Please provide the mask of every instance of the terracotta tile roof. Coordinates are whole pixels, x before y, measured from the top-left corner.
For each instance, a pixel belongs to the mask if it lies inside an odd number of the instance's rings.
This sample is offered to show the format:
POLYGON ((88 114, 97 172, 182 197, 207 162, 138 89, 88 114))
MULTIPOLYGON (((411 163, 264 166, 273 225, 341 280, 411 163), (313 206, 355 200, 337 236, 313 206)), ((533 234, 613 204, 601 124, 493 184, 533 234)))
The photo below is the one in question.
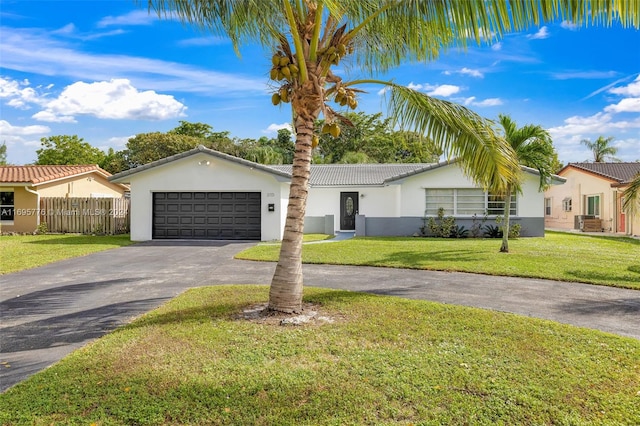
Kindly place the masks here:
POLYGON ((590 163, 570 163, 564 168, 572 167, 590 172, 615 181, 621 184, 628 183, 640 172, 640 162, 623 162, 609 163, 601 162, 599 163, 594 162, 590 163))
POLYGON ((29 165, 27 166, 0 166, 0 182, 5 183, 22 183, 39 184, 58 179, 69 177, 94 171, 107 177, 112 175, 96 165, 29 165))

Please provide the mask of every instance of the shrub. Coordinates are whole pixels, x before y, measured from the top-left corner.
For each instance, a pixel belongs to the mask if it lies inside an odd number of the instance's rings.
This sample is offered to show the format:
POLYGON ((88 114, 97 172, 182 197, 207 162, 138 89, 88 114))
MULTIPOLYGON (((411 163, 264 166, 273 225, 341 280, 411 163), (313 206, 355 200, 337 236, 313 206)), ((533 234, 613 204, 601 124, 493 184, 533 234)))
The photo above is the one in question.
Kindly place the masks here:
POLYGON ((424 225, 420 229, 422 236, 431 235, 437 237, 448 238, 452 237, 452 234, 456 228, 455 218, 452 216, 444 217, 444 208, 439 208, 438 211, 437 218, 431 217, 427 218, 423 218, 424 225))

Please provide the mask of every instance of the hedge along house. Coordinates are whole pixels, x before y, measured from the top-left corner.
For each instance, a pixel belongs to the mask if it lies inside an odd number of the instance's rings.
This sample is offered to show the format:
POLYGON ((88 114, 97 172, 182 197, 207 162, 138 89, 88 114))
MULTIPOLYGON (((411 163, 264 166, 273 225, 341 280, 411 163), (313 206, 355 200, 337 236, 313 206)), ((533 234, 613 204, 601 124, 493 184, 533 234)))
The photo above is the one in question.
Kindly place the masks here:
POLYGON ((112 183, 107 179, 112 175, 96 165, 29 165, 25 166, 0 166, 0 232, 32 233, 37 229, 44 212, 40 211, 40 199, 47 197, 119 198, 123 197, 128 188, 125 184, 112 183))
MULTIPOLYGON (((168 239, 277 240, 282 238, 288 201, 291 165, 269 166, 258 164, 199 146, 195 149, 119 173, 110 178, 111 182, 131 184, 131 240, 168 239)), ((481 217, 487 212, 490 221, 502 213, 504 204, 500 197, 493 196, 478 188, 466 177, 455 163, 444 162, 435 164, 396 164, 312 165, 304 232, 332 234, 337 231, 352 231, 361 236, 408 236, 418 233, 426 215, 436 215, 441 206, 447 215, 455 216, 459 225, 470 227, 474 214, 481 217)), ((535 170, 524 168, 523 193, 515 195, 512 204, 512 223, 521 223, 523 236, 544 236, 543 194, 538 191, 539 176, 535 170)))

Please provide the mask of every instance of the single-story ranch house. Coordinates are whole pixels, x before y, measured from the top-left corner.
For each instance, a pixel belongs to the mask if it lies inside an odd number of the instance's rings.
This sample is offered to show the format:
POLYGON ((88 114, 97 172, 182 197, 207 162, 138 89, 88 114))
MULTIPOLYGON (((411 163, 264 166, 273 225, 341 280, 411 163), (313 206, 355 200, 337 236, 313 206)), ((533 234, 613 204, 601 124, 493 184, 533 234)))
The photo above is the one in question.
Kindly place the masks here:
POLYGON ((40 211, 40 199, 46 197, 55 197, 118 198, 123 197, 128 187, 122 184, 109 182, 110 173, 95 165, 28 165, 24 166, 0 166, 0 232, 32 233, 36 230, 43 212, 40 211))
POLYGON ((640 171, 640 162, 617 162, 613 163, 597 162, 587 163, 570 163, 557 173, 567 181, 563 186, 550 187, 545 193, 545 223, 548 228, 567 229, 600 232, 617 233, 629 235, 640 235, 640 214, 633 215, 622 208, 624 201, 624 193, 633 179, 640 171))
MULTIPOLYGON (((278 240, 282 238, 288 201, 292 165, 272 166, 258 164, 199 146, 195 149, 119 173, 110 178, 111 182, 131 185, 131 240, 138 241, 157 239, 223 239, 278 240)), ((445 215, 454 215, 458 224, 470 228, 474 214, 481 218, 487 212, 490 222, 503 213, 503 201, 475 186, 453 161, 433 164, 346 164, 312 165, 309 194, 305 219, 305 233, 332 233, 336 231, 354 231, 358 236, 409 236, 418 233, 425 215, 437 215, 438 209, 443 207, 445 215)), ((513 197, 511 222, 521 224, 523 236, 544 236, 543 193, 538 191, 539 176, 536 170, 524 168, 523 193, 513 197)))

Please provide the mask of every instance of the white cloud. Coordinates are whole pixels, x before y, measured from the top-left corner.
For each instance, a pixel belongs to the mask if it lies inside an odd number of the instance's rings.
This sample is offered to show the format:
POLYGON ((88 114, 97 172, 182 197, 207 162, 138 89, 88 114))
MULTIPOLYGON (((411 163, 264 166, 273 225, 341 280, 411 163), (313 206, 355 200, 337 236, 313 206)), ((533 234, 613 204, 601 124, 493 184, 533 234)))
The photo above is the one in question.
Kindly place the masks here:
POLYGON ((55 39, 40 30, 0 27, 0 32, 3 36, 2 45, 2 67, 10 70, 81 80, 99 81, 115 78, 128 78, 136 87, 161 91, 203 93, 209 95, 223 94, 227 97, 238 95, 244 96, 248 93, 266 93, 268 89, 264 78, 250 78, 234 73, 218 72, 178 63, 132 56, 118 55, 95 54, 74 50, 65 43, 55 39))
POLYGON ((385 87, 381 89, 376 93, 380 96, 385 95, 388 91, 392 90, 388 87, 385 87))
POLYGON ((640 112, 640 97, 636 98, 627 98, 622 100, 616 104, 610 105, 603 109, 607 112, 619 113, 624 112, 640 112))
POLYGON ((426 92, 429 96, 437 96, 448 97, 458 92, 462 89, 458 86, 445 84, 441 85, 421 84, 415 84, 411 81, 407 86, 407 88, 418 91, 422 90, 426 92))
POLYGON ((104 119, 160 120, 184 116, 186 106, 175 100, 173 96, 158 94, 154 91, 138 91, 127 79, 111 79, 113 80, 90 83, 78 82, 66 87, 57 99, 48 102, 44 110, 34 114, 33 118, 41 121, 58 122, 74 122, 77 115, 89 115, 104 119))
POLYGON ((129 140, 130 139, 135 137, 135 135, 129 135, 131 136, 116 137, 112 137, 108 139, 108 146, 115 147, 119 149, 125 147, 129 140))
POLYGON ((550 35, 546 26, 542 26, 535 34, 529 35, 528 34, 527 38, 532 39, 545 39, 549 37, 550 37, 550 35))
POLYGON ((503 104, 502 100, 498 98, 488 98, 481 101, 476 101, 476 97, 472 96, 467 98, 463 100, 464 105, 469 106, 489 107, 494 106, 498 106, 503 104))
POLYGON ((204 37, 199 37, 181 40, 177 42, 178 45, 186 47, 193 46, 199 47, 204 46, 211 46, 224 44, 231 43, 230 39, 214 36, 202 36, 204 37))
POLYGON ((484 77, 483 73, 478 70, 466 68, 467 67, 463 67, 460 71, 457 71, 461 74, 465 75, 469 75, 473 77, 482 78, 484 77))
POLYGON ((289 130, 289 131, 293 132, 293 129, 290 123, 285 123, 279 124, 271 123, 267 128, 267 129, 262 130, 262 133, 269 134, 277 134, 278 130, 285 129, 289 130))
POLYGON ((634 81, 628 85, 623 87, 615 87, 610 89, 609 92, 610 93, 621 95, 626 95, 636 97, 640 97, 640 75, 638 75, 634 81))
POLYGON ((7 136, 20 136, 41 135, 50 132, 50 127, 41 125, 21 126, 15 126, 11 125, 8 121, 4 120, 0 120, 0 134, 2 137, 7 136))
POLYGON ((4 99, 9 106, 19 109, 29 109, 31 104, 42 104, 44 101, 43 97, 32 88, 28 80, 19 81, 0 77, 0 99, 4 99))
POLYGON ((560 25, 562 28, 574 31, 578 30, 578 25, 569 21, 565 20, 566 21, 562 21, 562 22, 560 25))
POLYGON ((96 25, 100 28, 111 26, 128 26, 151 25, 156 19, 154 15, 144 10, 135 10, 126 14, 117 16, 107 16, 101 19, 96 25))
POLYGON ((7 151, 9 163, 22 163, 35 160, 34 155, 36 148, 41 146, 40 138, 43 137, 50 132, 50 127, 40 125, 18 126, 14 126, 5 120, 0 120, 0 140, 7 145, 8 149, 7 151))
POLYGON ((498 42, 492 45, 491 44, 491 49, 495 51, 497 51, 501 50, 503 46, 502 42, 498 42))
POLYGON ((567 72, 561 72, 551 73, 551 77, 556 80, 579 79, 607 79, 615 77, 619 75, 619 73, 615 71, 569 71, 567 72))
POLYGON ((431 96, 437 96, 448 97, 459 92, 461 87, 453 85, 444 84, 437 86, 430 86, 432 85, 425 86, 425 90, 428 90, 427 94, 431 96))

